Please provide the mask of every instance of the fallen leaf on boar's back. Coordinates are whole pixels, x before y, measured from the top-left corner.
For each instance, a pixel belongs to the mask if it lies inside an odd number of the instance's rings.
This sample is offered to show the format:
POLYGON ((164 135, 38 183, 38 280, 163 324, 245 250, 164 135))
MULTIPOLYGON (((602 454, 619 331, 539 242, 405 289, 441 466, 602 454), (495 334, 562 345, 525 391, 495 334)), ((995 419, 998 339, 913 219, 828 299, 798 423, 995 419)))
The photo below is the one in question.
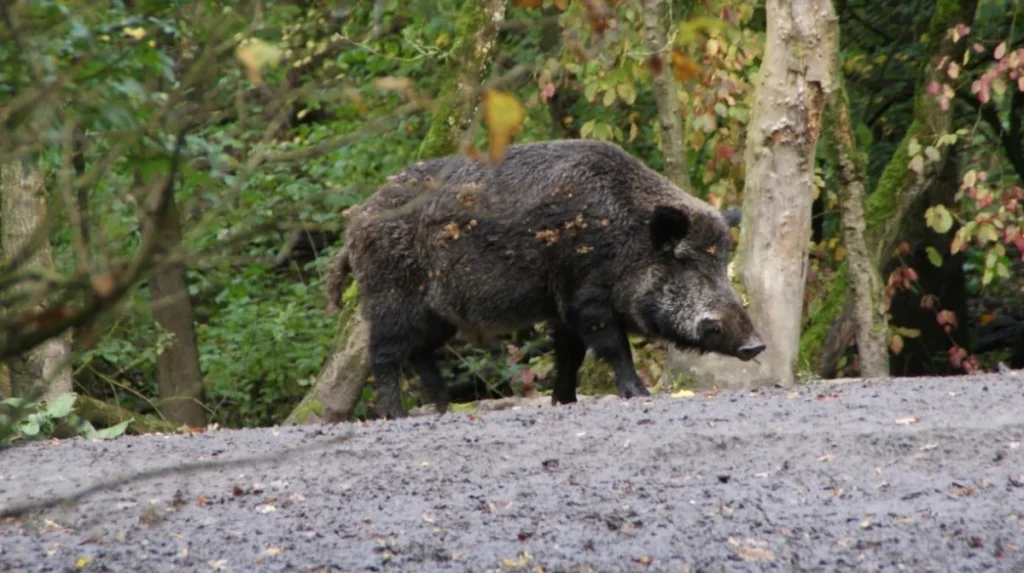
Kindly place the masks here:
POLYGON ((489 132, 489 151, 493 161, 499 161, 504 155, 506 148, 519 131, 525 118, 523 107, 515 97, 507 93, 495 90, 486 90, 484 94, 484 120, 489 132))

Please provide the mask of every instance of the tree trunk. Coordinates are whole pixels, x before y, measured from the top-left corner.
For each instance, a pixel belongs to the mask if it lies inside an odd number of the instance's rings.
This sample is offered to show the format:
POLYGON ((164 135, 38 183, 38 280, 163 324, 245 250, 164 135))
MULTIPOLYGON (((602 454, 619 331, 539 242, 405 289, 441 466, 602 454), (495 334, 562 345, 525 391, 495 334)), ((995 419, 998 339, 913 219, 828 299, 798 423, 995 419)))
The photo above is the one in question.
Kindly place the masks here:
MULTIPOLYGON (((148 276, 151 310, 154 320, 174 337, 158 357, 158 379, 161 414, 169 421, 194 427, 204 427, 206 423, 206 412, 203 404, 204 393, 193 321, 194 315, 185 274, 185 265, 180 263, 162 263, 153 267, 148 276)), ((181 242, 180 219, 172 191, 168 195, 161 211, 143 219, 143 225, 157 225, 158 237, 154 255, 161 258, 171 254, 181 242)))
MULTIPOLYGON (((876 268, 881 269, 889 260, 907 214, 942 172, 948 153, 947 147, 939 147, 940 158, 936 161, 926 162, 920 174, 908 168, 911 158, 908 150, 912 139, 923 147, 934 144, 939 137, 951 129, 954 105, 943 110, 926 88, 933 81, 944 82, 945 69, 938 69, 941 61, 960 61, 967 42, 954 43, 946 31, 957 24, 972 25, 978 0, 948 0, 938 3, 931 20, 929 35, 931 42, 922 65, 922 72, 915 92, 914 119, 903 139, 866 202, 866 234, 867 246, 876 268)), ((823 377, 831 377, 836 370, 838 358, 851 339, 838 334, 853 331, 850 327, 853 305, 844 303, 850 293, 846 263, 826 295, 831 304, 827 304, 810 320, 801 339, 800 348, 802 362, 823 377)))
MULTIPOLYGON (((851 126, 845 88, 840 87, 830 99, 828 106, 829 141, 836 159, 840 184, 839 195, 843 237, 849 267, 852 302, 861 377, 889 377, 888 326, 886 322, 882 283, 878 269, 869 251, 865 237, 864 203, 866 172, 866 159, 856 145, 851 126)), ((835 62, 835 78, 841 78, 838 52, 835 62)))
POLYGON ((471 95, 482 80, 493 59, 493 50, 501 24, 504 20, 506 0, 465 0, 455 23, 455 42, 451 72, 454 79, 442 88, 439 98, 439 105, 433 114, 429 131, 419 150, 419 158, 426 159, 452 154, 458 150, 459 142, 472 126, 480 100, 471 95))
POLYGON ((663 0, 646 0, 643 9, 643 27, 645 48, 650 53, 660 58, 663 63, 653 75, 652 90, 657 107, 664 161, 664 175, 677 185, 684 189, 690 189, 687 171, 681 113, 676 86, 669 62, 671 55, 671 48, 666 31, 671 25, 669 18, 670 2, 663 0))
POLYGON ((369 337, 369 329, 359 312, 356 284, 352 284, 344 295, 339 320, 340 325, 332 353, 318 376, 315 385, 286 419, 283 425, 307 424, 319 422, 334 423, 348 420, 359 400, 370 372, 367 350, 369 337))
MULTIPOLYGON (((54 268, 49 240, 44 236, 34 245, 29 245, 33 233, 44 221, 46 209, 46 196, 43 177, 37 166, 27 162, 13 161, 0 165, 0 247, 4 261, 10 261, 21 254, 26 247, 31 251, 19 269, 41 272, 52 272, 54 268)), ((70 333, 49 339, 24 355, 9 361, 8 368, 10 388, 13 395, 32 400, 40 399, 48 400, 72 391, 72 382, 70 333)), ((17 308, 18 312, 41 312, 46 303, 31 308, 17 308)), ((27 296, 34 297, 36 293, 26 290, 27 296)))
MULTIPOLYGON (((681 188, 688 191, 692 190, 687 172, 683 121, 674 77, 669 64, 671 57, 671 47, 668 43, 668 32, 672 24, 669 20, 670 2, 663 0, 648 0, 644 3, 643 26, 645 47, 647 51, 661 59, 663 63, 659 73, 652 74, 652 89, 657 109, 658 121, 661 133, 661 143, 664 160, 664 175, 681 188)), ((717 375, 723 372, 735 372, 744 365, 737 359, 714 354, 704 354, 681 351, 670 344, 666 353, 667 373, 670 377, 680 376, 693 380, 697 388, 712 387, 722 384, 717 375)))
POLYGON ((791 385, 795 379, 811 226, 811 211, 815 149, 826 99, 836 87, 832 64, 838 47, 836 16, 830 0, 768 0, 766 46, 747 138, 743 218, 736 263, 737 274, 750 300, 749 310, 753 323, 768 346, 748 383, 756 385, 776 383, 791 385))

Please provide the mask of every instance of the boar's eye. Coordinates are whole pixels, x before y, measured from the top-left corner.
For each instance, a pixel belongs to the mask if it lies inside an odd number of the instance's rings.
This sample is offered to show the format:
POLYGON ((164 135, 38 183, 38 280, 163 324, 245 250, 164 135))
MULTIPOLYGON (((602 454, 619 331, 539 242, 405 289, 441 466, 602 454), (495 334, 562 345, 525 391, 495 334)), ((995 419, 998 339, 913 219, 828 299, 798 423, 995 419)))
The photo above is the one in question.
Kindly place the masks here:
POLYGON ((687 214, 680 210, 673 207, 659 206, 654 209, 650 223, 650 231, 652 243, 656 250, 661 250, 666 244, 675 243, 685 238, 689 231, 690 225, 690 220, 687 214))

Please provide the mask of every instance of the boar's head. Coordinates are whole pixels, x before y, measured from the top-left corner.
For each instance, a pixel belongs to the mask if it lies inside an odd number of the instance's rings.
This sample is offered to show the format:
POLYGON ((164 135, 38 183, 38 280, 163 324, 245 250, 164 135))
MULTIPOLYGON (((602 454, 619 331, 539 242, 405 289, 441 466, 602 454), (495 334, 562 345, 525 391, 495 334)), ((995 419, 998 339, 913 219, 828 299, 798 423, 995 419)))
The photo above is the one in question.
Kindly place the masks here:
POLYGON ((761 353, 765 348, 728 277, 728 259, 731 240, 726 220, 718 214, 700 210, 689 213, 671 206, 659 206, 654 209, 649 224, 649 237, 654 254, 653 264, 642 271, 646 278, 639 282, 639 292, 634 292, 644 324, 648 330, 684 349, 691 349, 702 353, 713 352, 736 357, 746 362, 761 353))

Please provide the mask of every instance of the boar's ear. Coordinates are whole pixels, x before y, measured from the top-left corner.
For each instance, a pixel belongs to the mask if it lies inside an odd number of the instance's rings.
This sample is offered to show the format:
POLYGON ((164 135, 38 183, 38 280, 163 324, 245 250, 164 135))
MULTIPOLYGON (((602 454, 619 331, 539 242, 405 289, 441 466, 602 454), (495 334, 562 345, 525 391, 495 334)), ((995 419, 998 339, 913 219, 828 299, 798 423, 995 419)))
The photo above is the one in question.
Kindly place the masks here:
POLYGON ((655 249, 659 250, 668 243, 675 243, 684 238, 690 230, 690 220, 688 215, 677 208, 665 206, 659 206, 654 209, 650 223, 651 238, 655 249))
POLYGON ((735 207, 728 208, 722 213, 729 227, 737 227, 741 224, 742 218, 742 209, 735 207))

